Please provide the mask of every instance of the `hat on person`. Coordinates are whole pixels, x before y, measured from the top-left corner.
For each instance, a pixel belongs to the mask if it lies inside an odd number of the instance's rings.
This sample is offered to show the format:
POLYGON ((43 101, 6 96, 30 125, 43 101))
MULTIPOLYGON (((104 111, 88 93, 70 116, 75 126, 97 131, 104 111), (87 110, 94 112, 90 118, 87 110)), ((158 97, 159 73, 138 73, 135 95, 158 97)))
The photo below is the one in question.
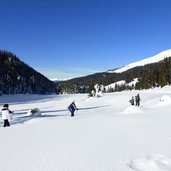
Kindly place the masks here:
POLYGON ((8 108, 10 106, 7 104, 5 104, 2 106, 8 108))

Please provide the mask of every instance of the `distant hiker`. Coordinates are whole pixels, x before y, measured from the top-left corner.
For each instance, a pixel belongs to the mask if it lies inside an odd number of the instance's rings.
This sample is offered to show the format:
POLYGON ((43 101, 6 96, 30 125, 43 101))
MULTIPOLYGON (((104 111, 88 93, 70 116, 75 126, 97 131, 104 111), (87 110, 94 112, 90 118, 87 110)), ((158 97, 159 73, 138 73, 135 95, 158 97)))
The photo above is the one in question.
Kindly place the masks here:
POLYGON ((130 105, 134 105, 134 97, 132 95, 132 98, 129 102, 132 104, 130 105))
POLYGON ((75 100, 69 105, 68 109, 71 113, 71 117, 75 115, 74 114, 75 110, 79 110, 78 109, 75 104, 75 100))
POLYGON ((4 121, 4 126, 2 127, 9 127, 10 126, 10 122, 8 121, 12 118, 12 114, 13 112, 9 110, 9 105, 8 104, 4 104, 2 110, 2 118, 4 121))
POLYGON ((141 100, 139 95, 138 93, 135 97, 136 106, 139 106, 140 104, 140 100, 141 100))

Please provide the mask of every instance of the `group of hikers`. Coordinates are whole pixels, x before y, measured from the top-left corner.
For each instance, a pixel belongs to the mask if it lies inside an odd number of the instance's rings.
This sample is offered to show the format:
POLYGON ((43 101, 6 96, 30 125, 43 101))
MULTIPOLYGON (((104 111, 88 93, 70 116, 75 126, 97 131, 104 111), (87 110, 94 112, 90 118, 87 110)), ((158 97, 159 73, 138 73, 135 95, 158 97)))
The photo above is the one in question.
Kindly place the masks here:
POLYGON ((133 95, 132 98, 129 102, 132 104, 130 105, 134 105, 139 106, 140 104, 140 99, 141 101, 140 96, 138 93, 135 97, 135 99, 133 95))
MULTIPOLYGON (((10 125, 10 120, 12 119, 13 111, 9 110, 9 106, 8 104, 4 104, 2 110, 2 118, 4 122, 3 128, 4 127, 9 127, 10 125)), ((76 107, 75 101, 76 100, 72 101, 72 102, 68 107, 69 112, 70 110, 71 116, 72 117, 73 117, 76 110, 80 110, 76 107)), ((134 105, 139 106, 140 104, 140 99, 141 101, 140 96, 138 93, 135 97, 134 99, 134 95, 130 101, 128 101, 132 104, 130 105, 134 105)))
MULTIPOLYGON (((2 113, 2 119, 4 122, 3 128, 4 127, 9 127, 10 125, 10 121, 12 118, 14 112, 9 109, 9 104, 4 104, 2 110, 1 109, 2 113)), ((76 100, 72 101, 72 102, 68 107, 69 112, 70 110, 71 116, 72 117, 74 116, 74 112, 77 110, 79 110, 76 106, 75 101, 76 100)), ((35 112, 35 110, 31 110, 30 112, 35 112)), ((36 110, 37 112, 37 108, 35 108, 36 110)))

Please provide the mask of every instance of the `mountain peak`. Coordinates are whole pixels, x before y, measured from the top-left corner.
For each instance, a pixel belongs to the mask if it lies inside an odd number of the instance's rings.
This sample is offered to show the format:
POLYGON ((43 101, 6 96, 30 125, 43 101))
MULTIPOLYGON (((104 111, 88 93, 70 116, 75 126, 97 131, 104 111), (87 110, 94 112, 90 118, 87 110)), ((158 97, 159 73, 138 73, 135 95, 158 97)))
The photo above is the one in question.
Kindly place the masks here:
POLYGON ((121 73, 135 67, 139 66, 143 66, 147 64, 155 63, 165 59, 167 57, 171 57, 171 49, 167 50, 166 50, 162 52, 161 52, 158 54, 142 60, 135 62, 129 64, 117 69, 106 71, 109 73, 121 73))

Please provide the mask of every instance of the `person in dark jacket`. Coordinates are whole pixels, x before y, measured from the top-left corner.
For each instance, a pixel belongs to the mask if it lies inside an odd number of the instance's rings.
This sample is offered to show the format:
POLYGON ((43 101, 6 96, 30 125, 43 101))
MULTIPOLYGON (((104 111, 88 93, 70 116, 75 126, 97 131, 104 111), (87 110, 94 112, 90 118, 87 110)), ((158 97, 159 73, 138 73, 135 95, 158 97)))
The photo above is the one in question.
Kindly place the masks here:
POLYGON ((132 98, 129 102, 132 104, 130 105, 134 105, 134 97, 132 97, 132 98))
POLYGON ((9 110, 9 105, 8 104, 4 104, 2 110, 2 118, 4 121, 4 126, 2 127, 9 127, 10 125, 9 119, 10 120, 12 116, 12 114, 13 112, 9 110))
POLYGON ((140 104, 140 100, 141 100, 139 95, 138 93, 137 96, 135 96, 136 107, 137 106, 141 105, 140 104))
POLYGON ((75 110, 78 110, 77 106, 76 108, 75 100, 69 105, 68 109, 71 113, 71 117, 75 116, 74 115, 75 110))

